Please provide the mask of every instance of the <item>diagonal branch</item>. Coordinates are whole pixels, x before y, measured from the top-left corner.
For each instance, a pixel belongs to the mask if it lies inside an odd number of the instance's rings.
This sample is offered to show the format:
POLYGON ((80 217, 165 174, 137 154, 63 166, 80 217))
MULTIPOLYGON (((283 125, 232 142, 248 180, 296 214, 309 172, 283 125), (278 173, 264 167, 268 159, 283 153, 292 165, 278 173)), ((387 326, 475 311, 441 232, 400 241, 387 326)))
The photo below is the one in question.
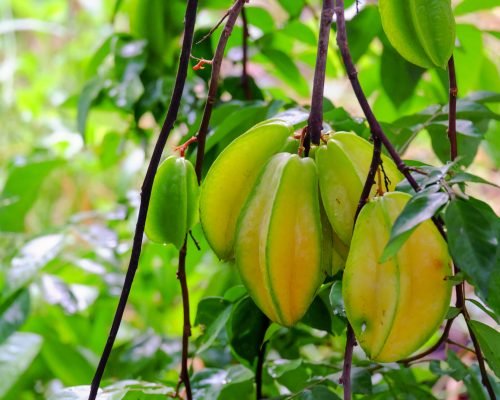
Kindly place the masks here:
POLYGON ((214 104, 215 104, 219 80, 221 66, 225 50, 229 37, 232 32, 237 19, 244 5, 249 0, 236 0, 232 7, 227 11, 227 21, 218 43, 212 63, 212 71, 207 98, 203 115, 199 130, 197 135, 198 141, 198 145, 196 163, 196 171, 199 183, 201 183, 203 162, 205 149, 206 137, 208 133, 210 121, 214 104))
POLYGON ((89 400, 95 400, 104 371, 120 326, 128 298, 137 269, 142 248, 142 241, 154 178, 159 165, 164 147, 177 118, 188 69, 197 11, 198 0, 188 0, 186 7, 185 20, 185 30, 181 54, 175 84, 166 118, 154 149, 142 187, 141 200, 138 219, 134 235, 131 257, 119 301, 105 347, 91 384, 89 400))

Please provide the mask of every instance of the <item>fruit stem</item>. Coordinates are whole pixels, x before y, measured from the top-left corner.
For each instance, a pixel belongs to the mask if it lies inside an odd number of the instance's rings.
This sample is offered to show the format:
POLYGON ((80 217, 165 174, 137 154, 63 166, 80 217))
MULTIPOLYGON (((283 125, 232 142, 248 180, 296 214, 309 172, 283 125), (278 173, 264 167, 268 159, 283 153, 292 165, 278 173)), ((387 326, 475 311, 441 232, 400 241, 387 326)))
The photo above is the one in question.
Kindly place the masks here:
POLYGON ((138 265, 141 252, 145 225, 154 178, 159 165, 164 147, 176 121, 186 80, 193 38, 197 12, 198 0, 188 0, 186 7, 184 35, 177 74, 167 115, 156 143, 146 174, 142 187, 141 200, 139 208, 139 214, 134 235, 131 255, 119 301, 108 337, 92 381, 88 400, 95 400, 105 368, 113 347, 121 322, 138 265))
POLYGON ((308 131, 309 135, 307 136, 304 144, 305 150, 305 155, 308 156, 311 142, 316 145, 320 145, 321 136, 323 124, 323 101, 326 70, 326 65, 332 20, 334 12, 333 5, 333 0, 323 0, 323 4, 321 16, 317 55, 314 76, 310 115, 308 121, 308 131))
POLYGON ((195 170, 196 170, 198 181, 201 184, 203 162, 205 149, 206 137, 208 133, 209 125, 212 113, 213 107, 216 101, 217 92, 222 61, 224 56, 224 52, 229 38, 232 32, 237 19, 244 5, 247 0, 236 0, 231 8, 227 12, 227 21, 220 38, 212 61, 212 72, 204 111, 200 127, 197 134, 198 140, 198 146, 195 170))

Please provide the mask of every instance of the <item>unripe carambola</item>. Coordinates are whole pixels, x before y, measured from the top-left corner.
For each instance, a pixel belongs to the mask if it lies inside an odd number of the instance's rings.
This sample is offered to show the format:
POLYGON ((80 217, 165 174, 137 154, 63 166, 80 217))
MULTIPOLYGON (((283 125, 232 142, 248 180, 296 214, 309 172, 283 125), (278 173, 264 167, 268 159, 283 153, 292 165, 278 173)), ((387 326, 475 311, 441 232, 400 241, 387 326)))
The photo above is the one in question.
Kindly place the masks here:
POLYGON ((383 263, 378 262, 389 239, 392 226, 411 196, 404 193, 393 192, 374 199, 363 208, 357 220, 346 264, 343 281, 343 296, 347 317, 352 326, 361 347, 372 360, 380 362, 393 362, 407 357, 420 348, 432 335, 443 321, 450 303, 452 284, 446 279, 451 273, 451 263, 446 243, 430 219, 420 224, 394 257, 383 263))
POLYGON ((428 68, 438 66, 444 69, 453 52, 455 39, 455 22, 451 5, 451 0, 379 0, 379 4, 382 26, 389 40, 396 50, 407 60, 421 67, 428 68))
POLYGON ((203 183, 200 198, 200 220, 207 240, 213 250, 220 259, 226 260, 233 258, 233 248, 237 219, 263 167, 272 156, 290 145, 288 138, 294 130, 291 126, 281 120, 269 120, 255 126, 235 140, 221 153, 211 167, 203 183))
POLYGON ((198 220, 198 210, 199 188, 195 171, 192 163, 182 157, 170 156, 162 162, 158 169, 154 180, 145 228, 145 233, 151 241, 162 244, 173 244, 180 249, 188 232, 198 220))
MULTIPOLYGON (((348 246, 351 239, 355 214, 368 173, 370 167, 373 150, 373 145, 364 139, 353 133, 343 132, 334 133, 326 146, 321 146, 316 150, 315 157, 318 168, 321 197, 325 208, 326 213, 334 231, 343 243, 348 246)), ((393 190, 402 177, 393 161, 382 154, 383 167, 388 179, 388 190, 393 190)), ((370 195, 374 196, 376 189, 374 185, 370 195)))
POLYGON ((235 244, 235 259, 240 275, 252 298, 259 307, 271 320, 286 326, 292 326, 301 319, 306 312, 325 276, 322 263, 322 231, 318 190, 317 170, 313 160, 286 153, 279 153, 271 158, 265 167, 246 203, 238 222, 235 244))

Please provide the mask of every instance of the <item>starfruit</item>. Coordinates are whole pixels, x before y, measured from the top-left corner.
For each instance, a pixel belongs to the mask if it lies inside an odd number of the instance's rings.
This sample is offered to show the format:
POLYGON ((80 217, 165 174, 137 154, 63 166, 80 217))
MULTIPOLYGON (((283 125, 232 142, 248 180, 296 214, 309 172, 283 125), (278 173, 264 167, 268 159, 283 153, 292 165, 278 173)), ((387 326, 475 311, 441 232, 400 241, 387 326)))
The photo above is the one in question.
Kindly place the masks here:
POLYGON ((162 162, 158 169, 154 179, 145 228, 145 233, 151 241, 162 244, 172 244, 180 249, 188 232, 198 220, 198 210, 199 188, 194 167, 189 161, 182 157, 170 156, 162 162))
POLYGON ((219 156, 211 167, 203 183, 200 198, 200 219, 207 241, 218 257, 225 260, 232 258, 237 219, 244 204, 257 179, 262 168, 269 159, 284 148, 290 146, 289 137, 293 132, 292 126, 280 120, 270 120, 256 125, 230 144, 219 156))
POLYGON ((379 263, 383 250, 389 239, 392 226, 411 196, 404 193, 393 192, 375 198, 363 208, 356 223, 343 278, 343 296, 347 317, 352 326, 359 343, 369 358, 379 362, 392 362, 405 358, 420 348, 432 335, 443 321, 450 303, 452 284, 446 279, 451 273, 451 264, 446 243, 432 222, 428 220, 419 225, 395 256, 386 262, 379 263))
MULTIPOLYGON (((351 239, 355 214, 368 173, 373 151, 373 145, 364 139, 353 133, 339 132, 333 135, 326 145, 320 147, 316 150, 315 157, 318 168, 321 197, 329 220, 334 231, 343 243, 348 246, 351 239)), ((384 155, 382 155, 383 170, 388 180, 388 191, 393 190, 402 177, 393 161, 384 155)), ((376 188, 372 187, 371 197, 375 194, 376 188)))
POLYGON ((286 326, 292 326, 303 317, 325 277, 322 261, 322 231, 319 200, 317 171, 314 161, 309 158, 302 159, 298 156, 287 153, 278 153, 268 162, 247 201, 238 221, 235 245, 235 261, 242 280, 254 301, 271 320, 286 326))
POLYGON ((389 40, 396 50, 406 59, 412 63, 425 68, 437 67, 445 68, 453 52, 455 41, 455 22, 450 0, 379 0, 379 4, 382 26, 389 40))

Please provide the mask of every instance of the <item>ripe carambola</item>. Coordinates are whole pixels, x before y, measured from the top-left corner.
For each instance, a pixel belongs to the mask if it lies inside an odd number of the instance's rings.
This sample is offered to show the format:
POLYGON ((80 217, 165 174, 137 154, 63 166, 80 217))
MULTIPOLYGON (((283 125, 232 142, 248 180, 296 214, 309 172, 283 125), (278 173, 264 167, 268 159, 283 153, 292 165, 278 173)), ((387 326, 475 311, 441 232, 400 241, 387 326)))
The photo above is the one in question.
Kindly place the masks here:
POLYGON ((271 158, 259 178, 242 211, 238 221, 235 245, 235 259, 240 275, 252 298, 262 311, 273 321, 286 326, 292 326, 304 316, 325 276, 322 261, 322 232, 318 186, 317 170, 313 160, 286 153, 279 153, 271 158))
POLYGON ((392 226, 411 196, 404 193, 393 192, 375 198, 363 208, 356 223, 346 264, 343 280, 343 296, 347 317, 352 326, 359 343, 369 358, 379 362, 393 362, 407 357, 424 345, 443 321, 450 303, 452 284, 445 278, 451 274, 451 263, 446 243, 432 222, 428 220, 419 225, 395 256, 382 264, 378 262, 390 236, 392 226))
POLYGON ((170 156, 162 162, 158 169, 154 180, 145 228, 145 233, 151 241, 162 244, 173 244, 180 249, 188 232, 198 220, 198 210, 199 188, 195 171, 193 166, 187 159, 170 156))
POLYGON ((290 146, 288 139, 293 132, 293 128, 285 122, 278 120, 269 120, 255 126, 231 143, 219 156, 211 167, 203 183, 200 198, 200 219, 205 236, 212 249, 220 259, 227 260, 233 258, 233 247, 237 220, 241 210, 263 167, 272 156, 290 146))
MULTIPOLYGON (((334 133, 326 146, 322 146, 316 149, 315 157, 318 168, 321 197, 329 220, 335 233, 345 245, 349 245, 351 239, 355 214, 365 181, 369 171, 373 150, 373 145, 364 139, 353 133, 343 132, 334 133)), ((382 155, 383 168, 388 178, 388 191, 393 190, 402 177, 393 161, 384 155, 382 155)), ((375 193, 376 187, 374 186, 371 192, 372 197, 375 193)))
POLYGON ((404 58, 413 63, 424 68, 438 67, 445 68, 453 52, 455 39, 455 22, 451 5, 451 0, 379 0, 379 6, 382 24, 384 30, 389 40, 394 47, 404 58))

